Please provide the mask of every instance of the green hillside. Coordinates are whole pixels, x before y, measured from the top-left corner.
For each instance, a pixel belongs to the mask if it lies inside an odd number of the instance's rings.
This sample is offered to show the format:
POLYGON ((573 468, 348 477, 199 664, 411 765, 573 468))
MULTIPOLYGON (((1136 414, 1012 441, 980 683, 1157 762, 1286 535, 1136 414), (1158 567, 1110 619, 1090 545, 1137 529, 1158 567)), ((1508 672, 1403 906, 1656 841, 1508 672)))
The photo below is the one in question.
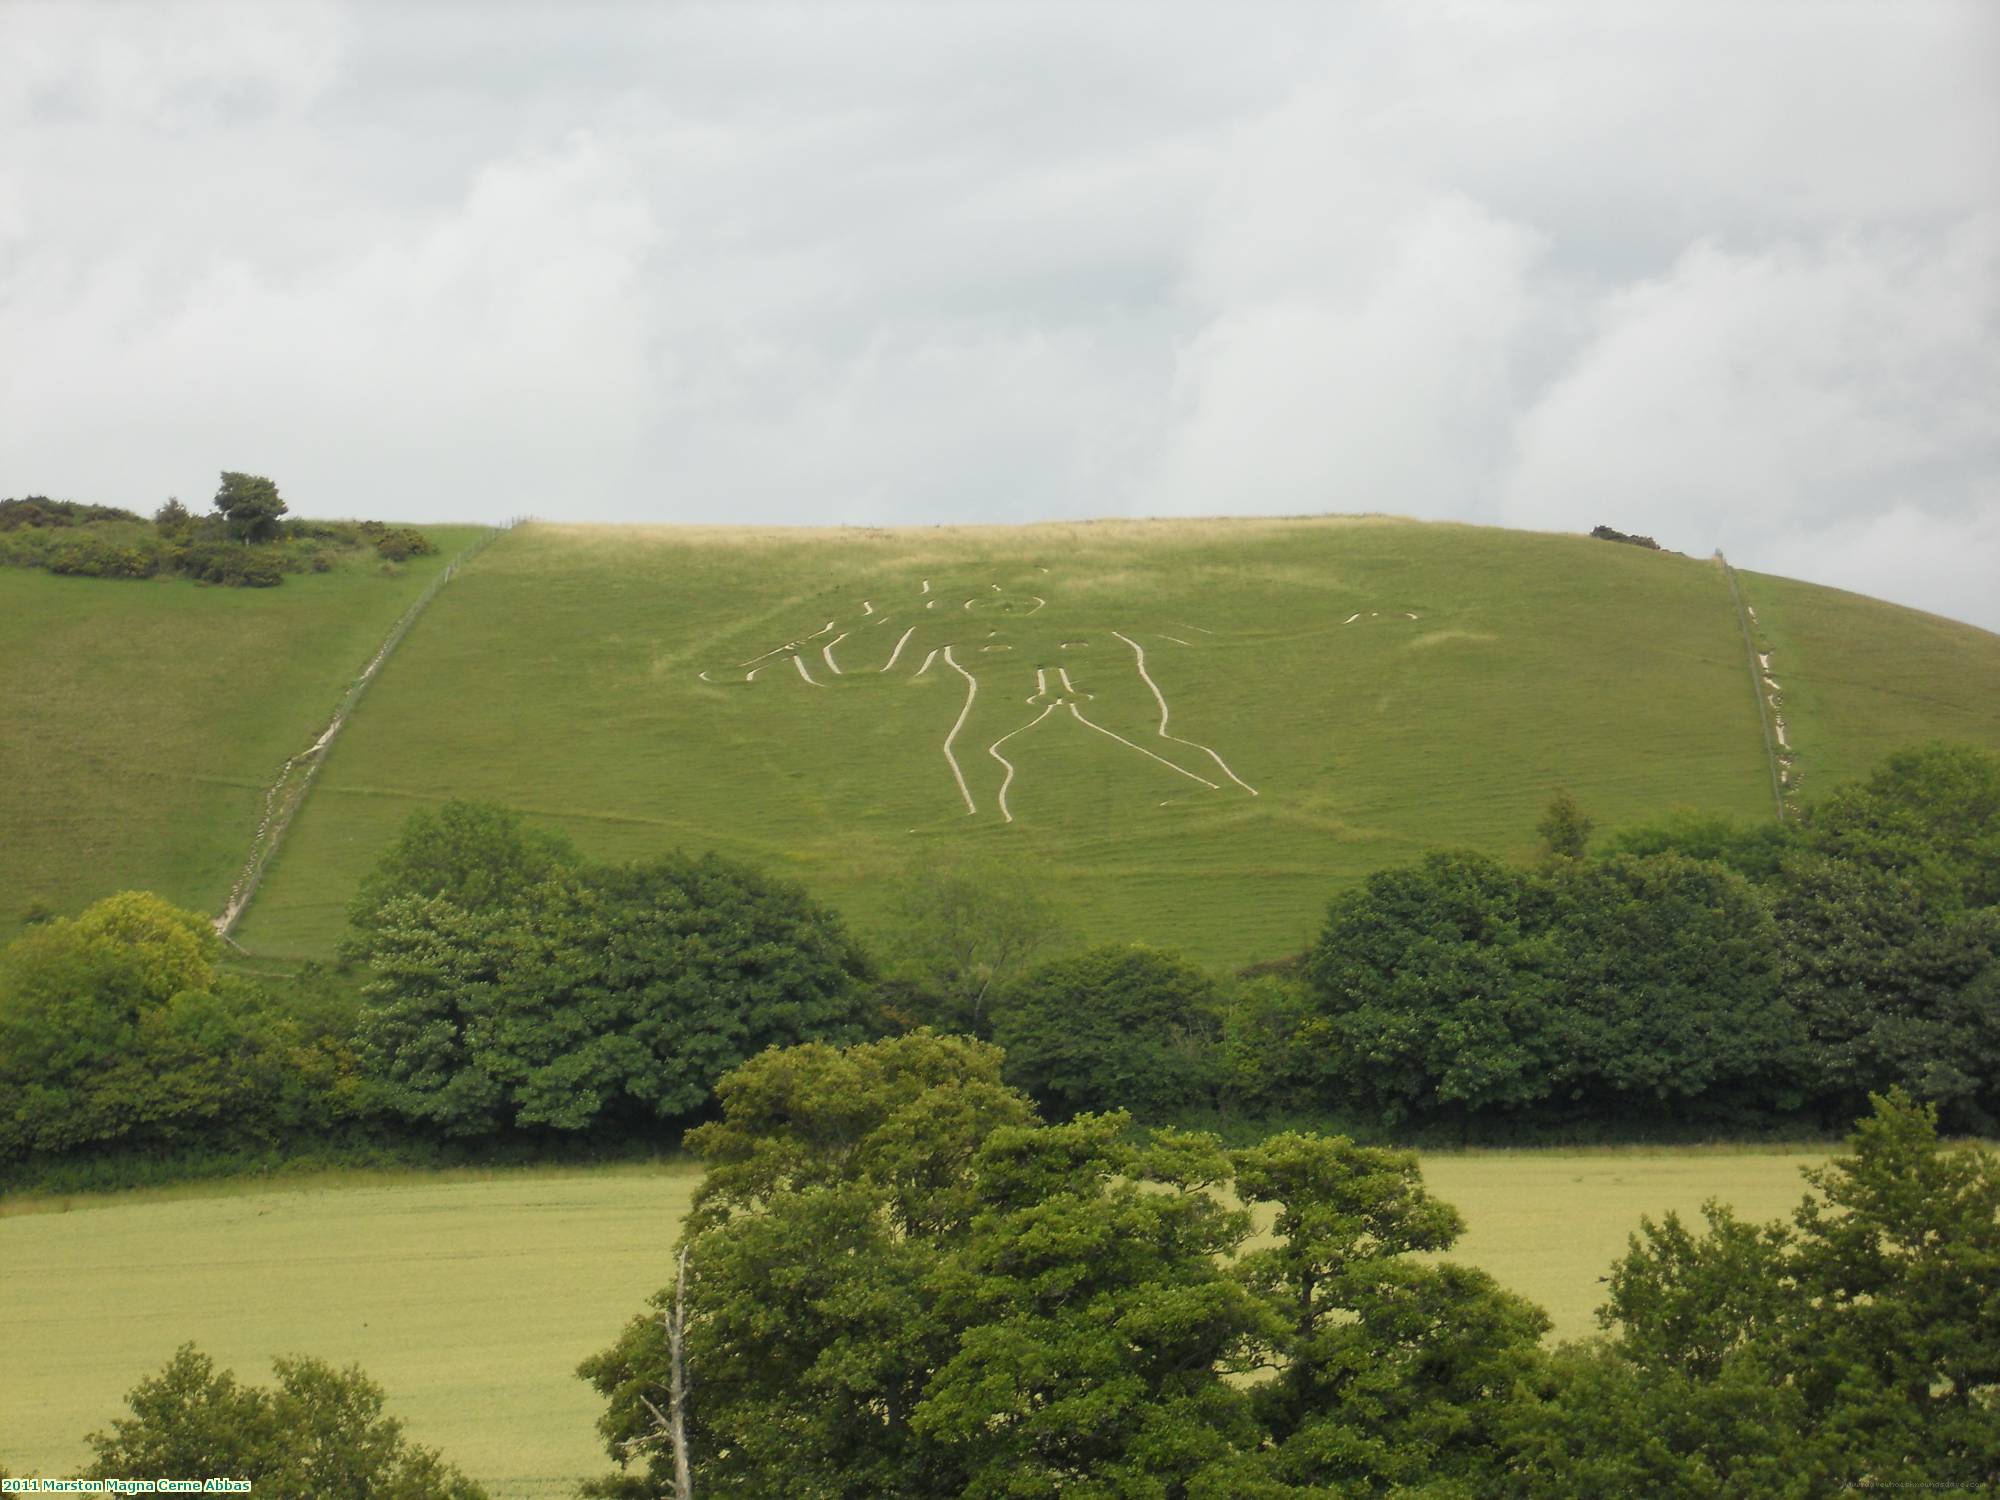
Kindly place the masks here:
POLYGON ((192 908, 218 910, 246 857, 268 786, 285 760, 314 742, 348 682, 361 671, 393 624, 447 562, 484 528, 428 528, 441 553, 411 560, 391 576, 368 564, 294 576, 273 590, 200 587, 184 579, 100 580, 0 567, 0 939, 11 937, 30 901, 71 913, 117 888, 149 888, 192 908))
MULTIPOLYGON (((1681 807, 1769 817, 1770 775, 1740 622, 1715 563, 1582 538, 1368 518, 826 531, 528 526, 506 536, 439 597, 347 727, 238 937, 255 952, 304 957, 332 949, 350 892, 413 807, 454 797, 493 798, 559 827, 603 859, 712 847, 801 880, 868 928, 884 911, 888 876, 965 849, 1032 865, 1087 937, 1148 939, 1223 964, 1294 952, 1318 923, 1331 889, 1442 843, 1520 854, 1551 791, 1566 784, 1606 829, 1681 807)), ((1754 576, 1745 578, 1807 792, 1863 768, 1888 748, 1941 734, 2000 744, 2000 638, 1835 591, 1754 576)))

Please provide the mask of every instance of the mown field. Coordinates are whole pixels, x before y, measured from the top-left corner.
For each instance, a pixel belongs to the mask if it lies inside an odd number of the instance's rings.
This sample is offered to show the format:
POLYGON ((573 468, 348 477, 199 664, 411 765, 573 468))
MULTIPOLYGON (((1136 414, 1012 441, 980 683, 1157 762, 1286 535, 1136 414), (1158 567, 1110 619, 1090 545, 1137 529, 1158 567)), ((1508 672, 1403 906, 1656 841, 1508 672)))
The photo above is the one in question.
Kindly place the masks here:
MULTIPOLYGON (((244 1183, 53 1203, 16 1201, 0 1220, 0 1326, 9 1330, 10 1356, 0 1364, 0 1463, 15 1473, 65 1474, 86 1457, 81 1437, 121 1412, 121 1395, 189 1339, 244 1378, 267 1382, 271 1356, 299 1351, 366 1368, 419 1441, 438 1446, 503 1499, 570 1495, 578 1478, 609 1468, 593 1430, 599 1398, 571 1373, 580 1359, 606 1345, 667 1276, 668 1254, 697 1178, 694 1167, 672 1166, 331 1178, 316 1186, 273 1188, 244 1183)), ((1804 1193, 1797 1169, 1822 1158, 1765 1150, 1476 1153, 1426 1158, 1426 1183, 1462 1211, 1470 1228, 1455 1254, 1551 1311, 1560 1338, 1591 1333, 1604 1276, 1642 1214, 1694 1214, 1713 1195, 1755 1220, 1783 1216, 1804 1193)))
POLYGON ((140 581, 63 577, 15 568, 0 569, 0 937, 11 938, 31 901, 68 914, 117 889, 147 888, 194 909, 218 910, 248 853, 266 788, 284 761, 317 737, 350 679, 358 675, 394 622, 449 559, 481 533, 482 527, 427 527, 440 555, 411 560, 391 577, 370 563, 292 576, 275 589, 204 588, 180 577, 140 581))
POLYGON ((867 928, 880 917, 892 876, 957 850, 1030 863, 1088 939, 1165 942, 1216 964, 1294 952, 1310 936, 1332 889, 1442 843, 1518 854, 1553 789, 1567 784, 1606 826, 1649 818, 1676 804, 1754 816, 1769 811, 1768 775, 1738 627, 1722 574, 1711 563, 1581 539, 1384 518, 821 531, 529 526, 502 539, 438 603, 347 730, 239 937, 267 955, 322 955, 337 941, 349 893, 413 807, 456 796, 497 799, 564 830, 603 859, 712 847, 801 880, 867 928))

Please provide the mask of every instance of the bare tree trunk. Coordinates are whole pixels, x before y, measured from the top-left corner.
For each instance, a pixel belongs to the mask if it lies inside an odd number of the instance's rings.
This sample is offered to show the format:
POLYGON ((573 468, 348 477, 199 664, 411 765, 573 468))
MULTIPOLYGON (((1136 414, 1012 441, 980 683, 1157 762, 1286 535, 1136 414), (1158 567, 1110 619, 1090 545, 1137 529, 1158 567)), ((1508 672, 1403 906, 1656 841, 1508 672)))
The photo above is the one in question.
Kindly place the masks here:
POLYGON ((686 1274, 688 1249, 684 1244, 678 1259, 674 1304, 668 1326, 671 1375, 669 1411, 674 1463, 676 1500, 693 1500, 685 1417, 686 1385, 684 1351, 686 1274))

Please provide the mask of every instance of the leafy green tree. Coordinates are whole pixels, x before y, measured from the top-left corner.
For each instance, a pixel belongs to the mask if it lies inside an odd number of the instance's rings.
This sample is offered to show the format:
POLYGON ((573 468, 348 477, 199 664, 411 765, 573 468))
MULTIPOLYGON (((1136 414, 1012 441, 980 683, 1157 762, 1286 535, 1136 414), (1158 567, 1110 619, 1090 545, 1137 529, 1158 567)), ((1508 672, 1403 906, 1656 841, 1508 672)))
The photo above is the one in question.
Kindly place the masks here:
POLYGON ((1564 1048, 1556 1067, 1557 1089, 1606 1111, 1632 1103, 1679 1109, 1730 1110, 1796 1108, 1805 1060, 1803 1027, 1781 996, 1778 928, 1746 879, 1721 865, 1664 853, 1648 857, 1623 856, 1549 871, 1540 882, 1556 970, 1550 999, 1561 1019, 1564 1048))
POLYGON ((1767 820, 1745 823, 1726 817, 1681 810, 1654 823, 1621 830, 1610 839, 1606 852, 1644 857, 1672 853, 1699 861, 1725 865, 1761 888, 1777 880, 1785 857, 1802 841, 1796 824, 1767 820))
POLYGON ((960 858, 926 862, 907 873, 899 883, 886 944, 894 978, 908 988, 898 1003, 924 1024, 990 1038, 992 999, 1018 979, 1036 957, 1064 944, 1069 934, 1059 908, 1032 872, 1019 865, 960 858))
POLYGON ((569 841, 559 833, 527 826, 515 811, 493 803, 449 801, 436 810, 418 809, 407 818, 397 841, 362 882, 349 907, 350 934, 343 950, 351 957, 367 956, 388 904, 401 898, 440 898, 475 914, 512 905, 532 888, 580 868, 583 862, 569 841))
POLYGON ((765 1047, 821 1038, 852 1040, 863 1034, 867 964, 837 918, 797 889, 714 857, 566 871, 557 863, 563 850, 538 843, 508 821, 457 819, 479 836, 460 840, 451 828, 417 827, 357 903, 357 916, 375 924, 356 935, 370 966, 358 1041, 379 1101, 392 1112, 455 1135, 481 1135, 511 1128, 628 1128, 687 1115, 704 1105, 718 1077, 765 1047), (442 894, 380 896, 413 887, 442 894))
POLYGON ((1693 1235, 1675 1217, 1647 1222, 1611 1278, 1610 1300, 1598 1316, 1614 1337, 1596 1349, 1571 1351, 1558 1361, 1552 1395, 1537 1419, 1516 1430, 1516 1450, 1536 1476, 1530 1494, 1641 1493, 1668 1496, 1809 1496, 1874 1486, 1967 1495, 1982 1493, 2000 1462, 2000 1346, 1993 1338, 2000 1250, 2000 1164, 1988 1150, 1941 1146, 1933 1113, 1892 1092, 1857 1126, 1847 1155, 1806 1174, 1814 1189, 1787 1224, 1747 1225, 1713 1202, 1705 1208, 1706 1233, 1693 1235))
POLYGON ((1108 946, 1042 965, 1006 993, 994 1017, 994 1038, 1007 1053, 1007 1076, 1056 1116, 1123 1107, 1152 1121, 1211 1099, 1220 1076, 1221 1001, 1216 986, 1203 972, 1173 955, 1140 946, 1108 946))
POLYGON ((265 477, 223 470, 220 486, 214 498, 214 509, 225 518, 232 533, 245 542, 267 539, 277 534, 279 520, 288 510, 274 482, 265 477))
POLYGON ((1805 835, 1820 853, 1895 874, 1921 892, 1928 906, 1941 912, 2000 906, 2000 755, 1980 748, 1939 742, 1897 753, 1864 782, 1841 787, 1810 812, 1805 835))
POLYGON ((1260 1427, 1270 1441, 1230 1474, 1229 1490, 1289 1495, 1409 1493, 1489 1493, 1496 1477, 1508 1402, 1539 1370, 1538 1340, 1549 1324, 1545 1314, 1498 1288, 1483 1272, 1414 1258, 1450 1248, 1463 1229, 1459 1214, 1424 1191, 1414 1153, 1356 1146, 1348 1140, 1287 1132, 1234 1155, 1236 1193, 1247 1204, 1274 1203, 1273 1244, 1242 1257, 1240 1274, 1285 1322, 1275 1378, 1254 1389, 1260 1427))
POLYGON ((169 497, 155 513, 153 519, 157 531, 164 536, 178 536, 191 528, 194 517, 176 497, 169 497))
POLYGON ((355 1366, 342 1371, 313 1358, 277 1359, 275 1388, 245 1387, 190 1345, 184 1345, 159 1374, 141 1381, 127 1396, 132 1414, 86 1439, 96 1456, 85 1478, 151 1480, 160 1476, 225 1477, 250 1481, 256 1494, 282 1500, 484 1500, 485 1490, 431 1451, 406 1440, 401 1422, 383 1414, 384 1392, 355 1366))
MULTIPOLYGON (((696 1492, 760 1496, 1185 1496, 1200 1500, 1413 1492, 1435 1474, 1451 1476, 1438 1494, 1492 1494, 1515 1383, 1538 1377, 1541 1318, 1474 1273, 1412 1260, 1456 1235, 1458 1216, 1423 1193, 1412 1157, 1295 1135, 1232 1156, 1208 1135, 1162 1130, 1138 1144, 1121 1113, 1041 1126, 1000 1079, 998 1052, 970 1039, 918 1033, 843 1051, 817 1045, 762 1054, 721 1084, 722 1120, 691 1134, 690 1145, 713 1165, 689 1222, 688 1373, 696 1393, 690 1429, 696 1492), (1242 1256, 1252 1221, 1224 1195, 1233 1179, 1243 1202, 1278 1205, 1274 1244, 1242 1256)), ((655 1416, 669 1378, 664 1326, 648 1314, 580 1371, 609 1401, 600 1429, 625 1473, 592 1487, 604 1496, 669 1494, 670 1468, 655 1416)))
POLYGON ((1566 1051, 1552 979, 1558 961, 1544 930, 1529 878, 1478 854, 1430 854, 1418 866, 1379 872, 1332 904, 1321 937, 1307 958, 1306 976, 1321 1013, 1298 1034, 1327 1097, 1376 1109, 1387 1123, 1443 1111, 1465 1126, 1477 1112, 1529 1107, 1545 1099, 1566 1051))
POLYGON ((1589 840, 1595 825, 1568 789, 1563 787, 1554 794, 1544 815, 1536 827, 1543 856, 1548 859, 1581 859, 1588 851, 1589 840))
POLYGON ((1810 1079, 1825 1111, 1849 1119, 1872 1092, 1896 1085, 1941 1106, 1968 1128, 1988 1128, 2000 1110, 2000 909, 1938 910, 1920 883, 1885 866, 1802 852, 1789 859, 1774 900, 1784 996, 1806 1030, 1810 1079))
POLYGON ((104 1146, 163 1147, 267 1144, 289 1135, 323 1130, 354 1113, 354 1063, 343 1028, 321 1025, 276 1004, 253 985, 215 972, 217 940, 208 919, 136 891, 99 901, 74 920, 58 919, 30 931, 0 955, 0 1155, 53 1154, 104 1146))

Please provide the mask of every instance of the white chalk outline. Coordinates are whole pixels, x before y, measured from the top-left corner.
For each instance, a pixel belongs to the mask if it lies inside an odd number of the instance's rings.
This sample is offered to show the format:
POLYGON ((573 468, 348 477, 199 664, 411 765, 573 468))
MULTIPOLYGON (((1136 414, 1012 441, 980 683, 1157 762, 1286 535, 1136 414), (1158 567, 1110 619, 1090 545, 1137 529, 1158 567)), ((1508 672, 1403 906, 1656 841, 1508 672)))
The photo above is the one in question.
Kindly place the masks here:
POLYGON ((825 644, 822 648, 822 654, 828 667, 834 675, 844 675, 834 660, 832 654, 832 648, 848 637, 849 632, 844 631, 832 641, 825 644))
POLYGON ((1074 702, 1068 702, 1065 706, 1084 725, 1121 743, 1156 761, 1170 769, 1211 789, 1220 790, 1220 785, 1183 768, 1164 758, 1084 717, 1074 702))
POLYGON ((1261 794, 1235 774, 1219 754, 1209 747, 1168 733, 1169 709, 1163 694, 1146 669, 1144 650, 1136 641, 1114 630, 1112 634, 1134 650, 1138 673, 1152 692, 1160 709, 1161 716, 1158 731, 1160 737, 1201 750, 1212 758, 1227 777, 1254 797, 1261 794))
POLYGON ((968 816, 976 815, 976 804, 968 788, 952 750, 952 745, 971 711, 977 692, 977 679, 957 663, 951 654, 951 648, 948 644, 943 650, 943 661, 967 679, 968 693, 957 720, 945 739, 943 750, 957 785, 967 805, 968 816))
POLYGON ((999 747, 1013 737, 1039 725, 1059 705, 1051 703, 1033 720, 1004 735, 990 745, 988 753, 1005 767, 1006 773, 998 795, 999 808, 1005 821, 1011 823, 1013 819, 1007 803, 1007 793, 1015 774, 1015 766, 999 753, 999 747))
POLYGON ((926 656, 922 664, 913 676, 920 677, 928 671, 934 658, 939 654, 938 648, 933 648, 926 656))
POLYGON ((769 651, 735 664, 738 667, 748 667, 784 652, 794 650, 798 647, 834 629, 836 621, 829 621, 820 629, 808 635, 795 639, 769 651))
POLYGON ((861 602, 864 615, 872 615, 874 612, 874 608, 870 600, 865 599, 861 602))
MULTIPOLYGON (((1076 694, 1081 691, 1076 689, 1068 675, 1066 668, 1058 668, 1057 671, 1066 692, 1076 694)), ((1094 699, 1094 694, 1086 692, 1080 692, 1081 696, 1087 699, 1094 699)))
POLYGON ((891 656, 885 665, 877 670, 880 672, 886 672, 893 668, 906 644, 917 628, 913 625, 907 629, 897 643, 891 656))
POLYGON ((1031 596, 1036 602, 1034 608, 1026 612, 1029 616, 1047 606, 1047 600, 1041 596, 1031 596))
POLYGON ((816 686, 824 686, 811 678, 801 655, 795 655, 791 658, 800 675, 808 684, 816 686))

